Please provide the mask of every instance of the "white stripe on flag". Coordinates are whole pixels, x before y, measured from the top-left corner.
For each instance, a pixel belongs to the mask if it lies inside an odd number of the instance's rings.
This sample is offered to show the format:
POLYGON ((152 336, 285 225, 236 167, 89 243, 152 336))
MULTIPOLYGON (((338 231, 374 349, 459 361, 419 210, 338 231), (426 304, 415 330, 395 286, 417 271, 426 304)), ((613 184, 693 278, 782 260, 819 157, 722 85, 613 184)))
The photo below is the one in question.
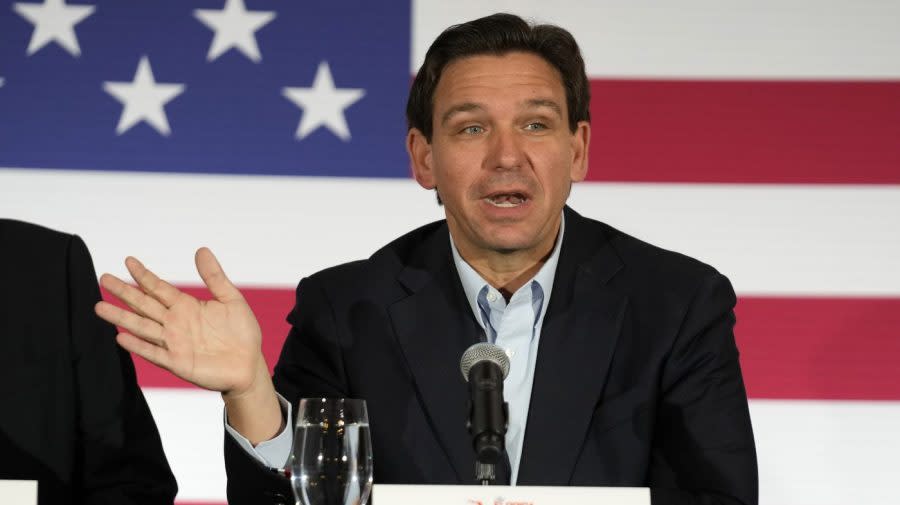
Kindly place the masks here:
MULTIPOLYGON (((211 246, 236 284, 293 287, 300 277, 342 262, 365 258, 394 237, 443 215, 431 192, 422 190, 411 180, 221 176, 62 171, 0 170, 0 187, 4 188, 0 215, 27 220, 82 235, 92 252, 98 271, 125 275, 122 259, 128 254, 137 256, 166 279, 179 284, 200 284, 193 263, 193 251, 201 245, 211 246)), ((895 296, 900 294, 900 234, 900 186, 804 185, 640 184, 583 183, 575 185, 570 202, 581 214, 601 220, 649 242, 699 258, 729 276, 739 294, 810 296, 895 296)))
POLYGON ((836 296, 893 296, 900 293, 900 235, 889 230, 900 230, 900 186, 849 185, 634 184, 587 183, 575 186, 569 203, 584 215, 600 219, 628 233, 665 248, 675 250, 709 263, 730 278, 739 294, 747 295, 836 296))
POLYGON ((872 505, 895 505, 900 502, 900 493, 896 485, 898 472, 897 455, 900 451, 900 440, 897 436, 897 428, 900 424, 900 402, 785 401, 781 400, 750 400, 750 406, 757 447, 760 476, 760 505, 804 504, 829 505, 863 504, 872 505))
POLYGON ((388 179, 202 175, 72 171, 0 170, 0 186, 5 194, 0 200, 0 215, 30 221, 81 235, 92 252, 97 271, 127 276, 122 260, 128 255, 135 255, 170 282, 181 284, 200 284, 193 262, 193 252, 200 246, 210 246, 234 283, 257 286, 295 286, 300 277, 339 263, 364 258, 397 236, 423 224, 444 217, 432 194, 420 189, 412 179, 388 179))
POLYGON ((571 31, 581 47, 590 77, 610 76, 684 78, 699 77, 801 79, 888 79, 900 77, 900 60, 897 56, 900 38, 897 22, 900 17, 900 1, 851 2, 836 0, 766 0, 738 3, 713 0, 685 0, 674 3, 663 0, 636 2, 597 0, 590 2, 568 0, 554 1, 551 6, 540 0, 508 0, 502 1, 460 0, 452 2, 417 0, 413 6, 412 74, 416 72, 435 37, 447 26, 497 12, 507 11, 540 21, 557 24, 571 31))

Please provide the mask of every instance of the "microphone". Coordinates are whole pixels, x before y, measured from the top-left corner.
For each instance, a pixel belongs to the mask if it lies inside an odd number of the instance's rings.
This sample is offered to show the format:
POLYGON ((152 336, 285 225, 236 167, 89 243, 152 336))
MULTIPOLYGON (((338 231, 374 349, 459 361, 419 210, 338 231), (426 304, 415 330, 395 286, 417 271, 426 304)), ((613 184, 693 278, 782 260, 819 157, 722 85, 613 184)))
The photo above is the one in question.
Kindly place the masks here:
POLYGON ((509 359, 502 348, 494 344, 481 342, 473 345, 464 352, 460 362, 461 373, 468 384, 470 394, 467 427, 473 439, 473 443, 476 454, 476 476, 484 485, 495 479, 495 466, 504 456, 505 435, 508 427, 508 406, 503 397, 503 381, 509 373, 510 364, 509 359))

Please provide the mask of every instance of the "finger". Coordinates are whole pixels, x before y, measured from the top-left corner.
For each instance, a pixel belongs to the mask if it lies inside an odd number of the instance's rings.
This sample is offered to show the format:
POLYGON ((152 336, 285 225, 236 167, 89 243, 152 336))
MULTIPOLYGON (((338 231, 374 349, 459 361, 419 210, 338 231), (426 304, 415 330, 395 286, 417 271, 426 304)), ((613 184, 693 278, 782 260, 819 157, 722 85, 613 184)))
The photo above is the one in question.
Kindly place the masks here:
POLYGON ((126 350, 137 355, 158 366, 167 370, 171 371, 171 364, 167 350, 163 348, 150 343, 129 333, 121 332, 117 335, 116 339, 120 346, 126 350))
POLYGON ((132 277, 144 291, 159 301, 166 308, 171 307, 176 301, 181 292, 176 288, 167 282, 161 279, 148 269, 138 259, 128 256, 125 261, 126 266, 132 277))
POLYGON ((156 322, 128 311, 104 301, 100 301, 95 306, 95 313, 104 320, 126 330, 152 344, 163 348, 167 348, 166 342, 162 336, 163 330, 162 326, 156 322))
POLYGON ((198 272, 206 285, 216 299, 222 302, 228 302, 238 300, 243 300, 241 293, 231 282, 227 277, 213 253, 207 247, 202 247, 196 252, 195 261, 198 272))
POLYGON ((100 279, 100 284, 109 292, 125 303, 136 312, 157 322, 162 322, 166 312, 166 308, 157 300, 131 285, 126 283, 114 276, 109 274, 103 274, 100 279))

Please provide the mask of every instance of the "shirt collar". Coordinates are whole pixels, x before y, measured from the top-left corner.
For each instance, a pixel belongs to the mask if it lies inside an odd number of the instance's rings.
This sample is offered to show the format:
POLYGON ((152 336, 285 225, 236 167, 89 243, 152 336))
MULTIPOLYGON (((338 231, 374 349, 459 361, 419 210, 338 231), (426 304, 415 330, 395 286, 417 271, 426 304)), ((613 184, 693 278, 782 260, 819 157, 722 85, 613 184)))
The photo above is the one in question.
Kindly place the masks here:
MULTIPOLYGON (((480 290, 488 284, 460 255, 455 245, 452 235, 450 233, 451 250, 456 268, 458 273, 468 302, 476 318, 481 324, 480 310, 477 304, 477 300, 480 290)), ((523 287, 529 286, 533 282, 537 282, 544 294, 541 313, 546 312, 546 307, 553 284, 558 264, 565 228, 565 216, 562 212, 560 228, 552 253, 544 264, 532 279, 524 284, 523 287)))

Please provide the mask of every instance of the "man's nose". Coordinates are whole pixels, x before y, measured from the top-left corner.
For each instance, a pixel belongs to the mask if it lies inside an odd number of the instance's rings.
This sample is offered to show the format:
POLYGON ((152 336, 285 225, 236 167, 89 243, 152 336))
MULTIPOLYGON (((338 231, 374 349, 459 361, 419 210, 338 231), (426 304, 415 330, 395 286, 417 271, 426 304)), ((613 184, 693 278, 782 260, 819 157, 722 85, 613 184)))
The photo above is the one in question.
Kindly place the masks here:
POLYGON ((522 143, 524 139, 514 128, 496 128, 490 138, 490 146, 488 162, 489 168, 499 170, 513 170, 521 168, 524 160, 524 153, 522 143))

